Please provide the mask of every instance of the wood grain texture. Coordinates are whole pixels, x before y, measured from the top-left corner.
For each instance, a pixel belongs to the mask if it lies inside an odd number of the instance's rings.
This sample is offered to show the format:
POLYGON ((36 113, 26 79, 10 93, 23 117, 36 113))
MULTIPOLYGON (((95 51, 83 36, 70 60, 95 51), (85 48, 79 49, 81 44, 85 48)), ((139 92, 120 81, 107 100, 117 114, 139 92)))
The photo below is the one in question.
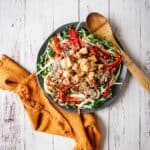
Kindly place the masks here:
MULTIPOLYGON (((18 98, 13 94, 8 92, 0 91, 0 149, 3 150, 7 150, 24 149, 24 112, 22 108, 20 103, 18 103, 18 98)), ((23 35, 24 31, 23 22, 24 6, 24 2, 22 1, 13 1, 9 0, 7 1, 0 1, 0 52, 2 53, 6 53, 17 61, 19 62, 20 60, 20 50, 23 45, 23 35)))
MULTIPOLYGON (((2 94, 0 100, 1 100, 0 115, 1 116, 0 119, 0 149, 3 150, 21 149, 23 149, 24 145, 23 134, 23 127, 24 127, 22 123, 23 121, 22 117, 24 112, 23 111, 20 105, 15 101, 18 101, 18 99, 14 94, 10 93, 6 92, 6 93, 2 94), (5 94, 7 93, 7 95, 5 94)), ((0 92, 2 93, 2 91, 0 92)))
MULTIPOLYGON (((111 142, 111 146, 110 149, 119 150, 131 149, 132 150, 138 150, 139 148, 139 115, 140 115, 139 111, 140 105, 139 106, 140 96, 140 92, 141 88, 133 77, 131 77, 128 82, 128 86, 124 89, 125 95, 120 98, 118 102, 113 106, 110 107, 110 123, 109 125, 110 133, 109 137, 111 142)), ((140 17, 136 17, 140 15, 140 3, 135 0, 131 1, 130 0, 122 1, 116 0, 114 4, 111 0, 110 7, 110 18, 112 25, 114 29, 114 32, 119 39, 124 42, 123 46, 128 50, 127 53, 136 60, 138 60, 138 59, 140 55, 140 17), (116 4, 118 5, 117 10, 116 8, 116 4)))
MULTIPOLYGON (((142 65, 141 65, 149 76, 150 76, 150 41, 149 34, 150 36, 150 31, 149 26, 150 28, 150 22, 148 21, 150 18, 150 0, 144 0, 142 1, 141 2, 141 20, 140 25, 141 25, 140 29, 141 33, 141 51, 140 56, 141 54, 140 60, 142 65)), ((140 145, 139 149, 142 150, 148 150, 150 147, 150 94, 146 93, 143 91, 141 91, 140 102, 141 107, 140 108, 140 122, 139 126, 140 134, 140 145)))
MULTIPOLYGON (((43 0, 45 1, 37 0, 0 0, 0 53, 4 53, 15 59, 16 61, 20 63, 31 72, 35 71, 36 65, 36 56, 43 42, 49 35, 52 31, 61 25, 68 22, 81 20, 84 21, 87 14, 93 11, 97 11, 105 15, 110 21, 114 31, 126 51, 147 73, 150 77, 150 21, 149 23, 150 15, 150 0, 101 0, 43 0)), ((120 97, 115 103, 108 108, 98 111, 97 113, 102 132, 104 136, 103 150, 149 150, 150 146, 150 95, 143 90, 138 84, 134 78, 130 76, 125 88, 120 97)), ((0 150, 42 150, 40 149, 49 150, 71 150, 75 143, 73 140, 67 138, 33 131, 29 121, 18 99, 14 94, 0 90, 0 150)))

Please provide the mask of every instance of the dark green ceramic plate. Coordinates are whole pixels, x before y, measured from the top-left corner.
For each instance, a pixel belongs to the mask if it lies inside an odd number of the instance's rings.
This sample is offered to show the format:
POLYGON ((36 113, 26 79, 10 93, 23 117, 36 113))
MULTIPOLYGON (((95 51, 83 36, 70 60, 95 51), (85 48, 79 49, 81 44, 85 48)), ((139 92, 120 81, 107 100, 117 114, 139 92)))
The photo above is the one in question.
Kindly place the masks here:
MULTIPOLYGON (((122 91, 122 89, 124 86, 125 81, 127 74, 127 69, 122 63, 121 66, 121 72, 119 76, 117 81, 123 83, 119 85, 114 85, 112 88, 112 96, 107 100, 101 103, 100 103, 98 108, 90 109, 92 108, 81 109, 81 113, 86 112, 96 112, 94 111, 99 110, 107 106, 108 106, 115 101, 122 91)), ((62 26, 55 30, 47 39, 43 44, 39 51, 37 58, 37 65, 40 59, 40 56, 43 54, 46 49, 48 41, 50 38, 51 37, 57 33, 62 31, 66 29, 67 26, 71 25, 75 26, 79 23, 77 22, 72 22, 74 23, 69 23, 62 26)), ((47 94, 45 90, 44 89, 44 83, 43 78, 39 75, 37 75, 37 78, 40 86, 43 91, 50 102, 51 102, 55 105, 57 105, 61 107, 66 110, 73 112, 77 112, 77 108, 72 107, 68 106, 62 106, 60 105, 56 102, 54 102, 52 97, 50 96, 52 95, 47 94)), ((86 27, 84 22, 82 22, 80 26, 80 27, 84 27, 84 28, 86 27)))

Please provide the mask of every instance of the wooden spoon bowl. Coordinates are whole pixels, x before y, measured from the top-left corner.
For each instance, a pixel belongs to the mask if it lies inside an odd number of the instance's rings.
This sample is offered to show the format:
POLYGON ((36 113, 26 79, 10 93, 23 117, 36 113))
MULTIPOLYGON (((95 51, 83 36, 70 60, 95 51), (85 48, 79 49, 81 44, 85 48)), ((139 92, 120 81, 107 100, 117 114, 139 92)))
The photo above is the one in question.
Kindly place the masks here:
POLYGON ((120 49, 123 58, 123 62, 127 67, 128 69, 134 77, 138 80, 140 84, 146 91, 150 92, 150 80, 148 76, 146 76, 146 75, 133 61, 124 51, 119 45, 115 39, 110 25, 106 18, 102 15, 98 13, 94 12, 95 13, 90 13, 87 17, 86 21, 86 25, 88 30, 93 33, 97 36, 101 38, 104 38, 111 42, 113 44, 120 49))

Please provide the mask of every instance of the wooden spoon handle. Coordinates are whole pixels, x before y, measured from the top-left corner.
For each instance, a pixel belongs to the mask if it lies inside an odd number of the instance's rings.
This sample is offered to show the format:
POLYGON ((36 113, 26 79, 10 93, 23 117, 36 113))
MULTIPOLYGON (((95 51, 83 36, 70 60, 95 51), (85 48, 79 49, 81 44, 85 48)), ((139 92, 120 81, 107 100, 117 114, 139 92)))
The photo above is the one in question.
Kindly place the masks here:
POLYGON ((124 63, 135 78, 136 78, 146 91, 150 92, 150 80, 148 76, 139 68, 127 54, 122 50, 121 51, 123 57, 123 61, 124 63))

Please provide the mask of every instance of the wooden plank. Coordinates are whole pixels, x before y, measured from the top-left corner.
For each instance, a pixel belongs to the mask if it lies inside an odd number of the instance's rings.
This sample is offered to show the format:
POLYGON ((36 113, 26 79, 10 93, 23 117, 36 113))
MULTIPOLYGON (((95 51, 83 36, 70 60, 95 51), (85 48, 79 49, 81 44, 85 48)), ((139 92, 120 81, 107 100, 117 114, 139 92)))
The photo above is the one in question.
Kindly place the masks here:
MULTIPOLYGON (((24 131, 24 112, 18 99, 14 94, 8 92, 0 91, 0 149, 3 150, 23 150, 24 148, 24 139, 23 141, 24 135, 23 137, 24 131)), ((23 35, 24 33, 24 24, 23 20, 24 12, 24 1, 16 1, 9 0, 5 1, 0 1, 0 22, 1 26, 0 31, 0 53, 4 53, 10 56, 16 60, 16 61, 21 62, 20 59, 20 49, 23 45, 24 44, 22 41, 24 37, 23 35)))
POLYGON ((1 107, 0 108, 1 111, 0 112, 0 149, 3 150, 17 150, 21 149, 23 150, 24 146, 23 135, 23 121, 22 117, 24 114, 24 112, 22 110, 21 104, 17 102, 18 100, 16 96, 12 93, 8 92, 3 93, 5 92, 1 91, 0 102, 1 107))
POLYGON ((54 29, 55 29, 66 23, 77 21, 78 21, 78 1, 70 0, 64 0, 66 1, 58 0, 54 0, 54 29))
POLYGON ((45 2, 38 0, 39 1, 33 0, 27 0, 26 2, 26 6, 25 23, 25 50, 22 55, 24 56, 25 66, 28 70, 32 72, 35 71, 36 67, 36 58, 40 48, 51 32, 52 31, 53 17, 53 0, 47 1, 43 1, 45 2))
MULTIPOLYGON (((64 0, 66 1, 60 0, 55 0, 54 3, 54 29, 55 29, 67 23, 75 21, 78 21, 78 1, 72 0, 64 0)), ((59 136, 54 136, 54 150, 60 150, 58 149, 64 150, 68 150, 73 149, 73 148, 75 144, 74 140, 67 138, 59 136)))
MULTIPOLYGON (((140 94, 141 89, 139 85, 135 79, 131 77, 126 86, 122 92, 122 94, 120 98, 115 105, 111 106, 110 108, 109 137, 109 149, 118 150, 127 150, 125 149, 138 150, 139 148, 139 111, 140 107, 139 103, 141 95, 140 94)), ((110 1, 110 20, 114 30, 114 32, 117 36, 123 45, 126 49, 126 52, 136 60, 138 61, 140 54, 140 10, 139 12, 140 6, 140 0, 135 0, 131 1, 129 0, 123 1, 118 0, 114 1, 110 1)))
MULTIPOLYGON (((81 21, 85 21, 86 20, 86 16, 91 12, 98 12, 102 14, 107 17, 108 17, 109 13, 109 5, 108 0, 103 1, 97 0, 94 1, 94 2, 90 0, 86 0, 88 1, 80 1, 80 17, 79 17, 81 21)), ((97 112, 98 120, 102 134, 103 138, 102 145, 102 149, 104 150, 108 150, 109 141, 108 136, 109 138, 109 130, 108 132, 109 126, 109 115, 108 108, 106 108, 97 112)))
MULTIPOLYGON (((150 37, 150 21, 149 23, 150 15, 150 0, 145 0, 141 1, 141 56, 140 61, 141 59, 142 68, 144 68, 146 72, 150 77, 150 37)), ((149 150, 150 146, 150 94, 146 93, 143 91, 141 91, 141 93, 140 102, 141 108, 140 113, 141 111, 140 118, 140 144, 139 146, 140 150, 149 150)))
POLYGON ((109 7, 108 2, 108 0, 103 1, 95 0, 94 2, 90 0, 88 0, 84 1, 80 0, 80 6, 79 4, 80 9, 79 11, 80 17, 78 18, 81 18, 81 21, 85 21, 87 16, 90 12, 97 12, 101 13, 107 17, 108 17, 108 7, 109 9, 108 5, 109 7))
MULTIPOLYGON (((25 38, 24 43, 25 41, 25 48, 23 52, 22 50, 22 58, 24 62, 24 66, 31 72, 36 71, 36 59, 38 52, 40 48, 43 43, 47 38, 52 31, 53 17, 53 0, 48 1, 32 0, 26 0, 26 5, 25 9, 26 13, 25 14, 25 38)), ((31 150, 35 149, 37 150, 41 150, 42 148, 46 150, 50 149, 52 150, 53 146, 52 135, 34 131, 33 130, 29 121, 27 117, 25 117, 25 139, 24 137, 25 143, 25 149, 27 150, 31 150)))

